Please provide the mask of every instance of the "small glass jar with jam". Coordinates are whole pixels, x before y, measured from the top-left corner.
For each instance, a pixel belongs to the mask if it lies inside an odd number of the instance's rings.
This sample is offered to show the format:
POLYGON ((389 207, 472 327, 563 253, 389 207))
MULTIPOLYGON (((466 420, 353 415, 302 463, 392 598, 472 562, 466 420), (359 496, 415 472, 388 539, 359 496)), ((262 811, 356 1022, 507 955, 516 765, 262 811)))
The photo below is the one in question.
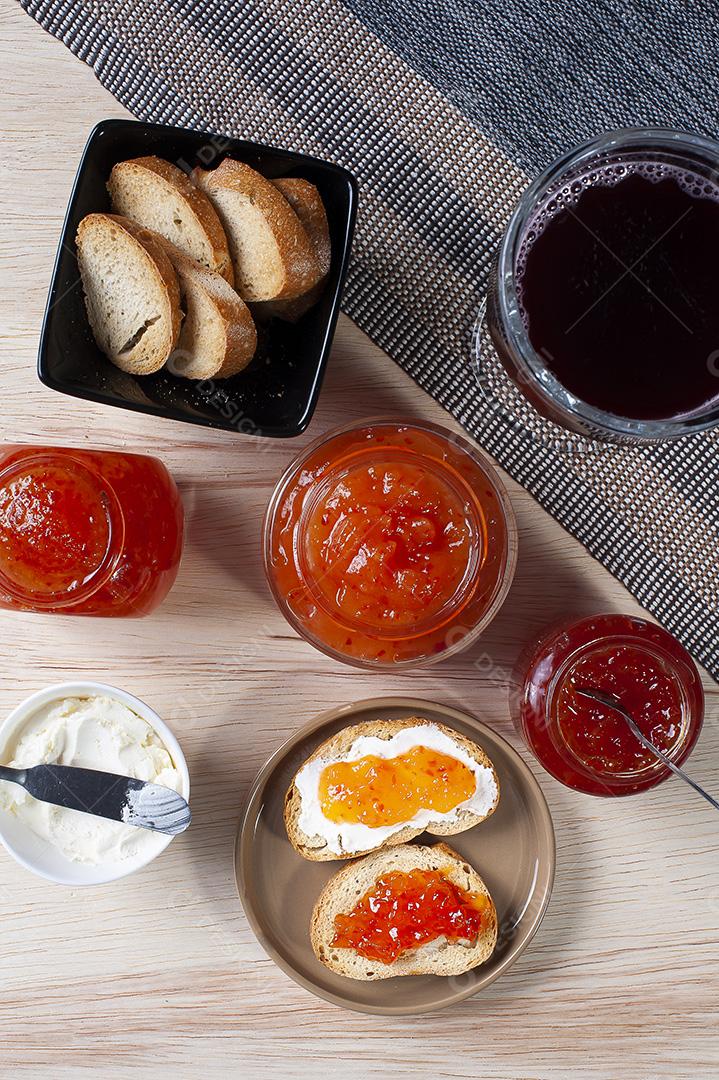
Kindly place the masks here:
POLYGON ((516 523, 504 487, 488 460, 465 440, 436 425, 378 418, 338 430, 315 443, 289 467, 274 491, 265 520, 265 569, 272 593, 289 622, 304 638, 331 657, 362 668, 396 669, 434 663, 469 645, 491 621, 508 592, 516 561, 516 523))
POLYGON ((0 449, 0 607, 27 611, 98 616, 143 616, 154 610, 168 594, 177 574, 182 550, 183 510, 177 487, 163 464, 153 457, 117 452, 10 445, 0 449))
POLYGON ((702 727, 704 700, 702 684, 696 665, 683 647, 664 628, 639 618, 617 614, 605 614, 570 622, 547 633, 533 649, 525 653, 519 672, 520 699, 515 717, 521 735, 544 768, 568 787, 593 795, 618 796, 645 791, 672 775, 669 769, 633 735, 625 720, 610 708, 576 693, 582 689, 595 689, 615 698, 631 715, 645 736, 676 764, 681 764, 692 750, 702 727))

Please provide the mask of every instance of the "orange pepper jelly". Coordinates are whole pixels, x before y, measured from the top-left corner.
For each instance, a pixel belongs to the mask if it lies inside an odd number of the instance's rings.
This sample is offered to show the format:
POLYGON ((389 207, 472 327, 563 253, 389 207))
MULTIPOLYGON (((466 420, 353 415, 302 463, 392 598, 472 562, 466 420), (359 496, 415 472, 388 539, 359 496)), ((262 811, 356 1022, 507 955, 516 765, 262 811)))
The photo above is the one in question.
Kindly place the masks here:
POLYGON ((407 952, 442 937, 449 942, 464 941, 474 943, 482 931, 494 917, 492 904, 487 896, 464 891, 440 871, 416 869, 410 872, 390 871, 379 878, 349 913, 335 915, 333 946, 352 949, 365 958, 390 964, 407 952))
POLYGON ((325 817, 337 824, 361 824, 371 828, 395 825, 410 820, 419 810, 426 809, 446 814, 471 797, 476 791, 476 776, 462 761, 447 754, 416 745, 405 753, 389 759, 370 754, 354 761, 333 762, 324 767, 319 778, 319 797, 321 809, 325 817))
POLYGON ((428 663, 467 645, 492 618, 508 591, 514 568, 517 529, 505 494, 491 467, 469 444, 436 426, 378 421, 339 431, 311 448, 284 475, 271 500, 265 524, 265 564, 270 586, 283 612, 299 632, 319 648, 337 658, 366 667, 428 663))
POLYGON ((472 572, 474 558, 481 558, 481 523, 466 509, 463 493, 447 483, 436 471, 426 471, 409 460, 387 457, 349 467, 322 489, 308 507, 305 523, 307 568, 326 601, 335 607, 339 616, 379 630, 385 623, 402 630, 439 612, 459 590, 466 575, 472 572))
POLYGON ((155 458, 132 454, 78 449, 11 446, 0 449, 0 608, 105 616, 141 616, 153 610, 167 594, 176 576, 182 548, 183 511, 179 494, 166 468, 155 458))

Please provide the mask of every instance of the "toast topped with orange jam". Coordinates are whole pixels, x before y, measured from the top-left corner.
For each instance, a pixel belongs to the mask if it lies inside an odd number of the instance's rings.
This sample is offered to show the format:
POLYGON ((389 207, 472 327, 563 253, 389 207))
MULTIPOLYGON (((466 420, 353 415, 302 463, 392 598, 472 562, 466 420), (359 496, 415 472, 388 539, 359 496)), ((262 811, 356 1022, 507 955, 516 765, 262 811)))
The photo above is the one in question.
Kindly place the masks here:
POLYGON ((306 859, 317 861, 351 858, 408 841, 426 831, 436 835, 452 835, 473 827, 493 813, 499 801, 499 780, 491 761, 477 744, 449 728, 421 718, 367 722, 344 729, 318 747, 296 774, 286 796, 284 817, 288 836, 295 850, 306 859))

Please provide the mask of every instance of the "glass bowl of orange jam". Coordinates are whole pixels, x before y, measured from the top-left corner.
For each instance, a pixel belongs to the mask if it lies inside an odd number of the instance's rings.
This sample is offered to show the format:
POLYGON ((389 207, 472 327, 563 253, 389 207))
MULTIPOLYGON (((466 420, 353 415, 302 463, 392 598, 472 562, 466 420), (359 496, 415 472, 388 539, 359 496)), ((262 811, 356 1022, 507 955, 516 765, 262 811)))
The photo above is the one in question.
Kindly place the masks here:
POLYGON ((427 665, 452 655, 473 643, 493 618, 507 595, 514 574, 517 547, 515 519, 504 486, 489 461, 466 440, 435 424, 379 418, 339 429, 311 445, 284 473, 271 498, 264 525, 264 555, 267 580, 280 609, 301 636, 331 657, 361 668, 392 669, 427 665))

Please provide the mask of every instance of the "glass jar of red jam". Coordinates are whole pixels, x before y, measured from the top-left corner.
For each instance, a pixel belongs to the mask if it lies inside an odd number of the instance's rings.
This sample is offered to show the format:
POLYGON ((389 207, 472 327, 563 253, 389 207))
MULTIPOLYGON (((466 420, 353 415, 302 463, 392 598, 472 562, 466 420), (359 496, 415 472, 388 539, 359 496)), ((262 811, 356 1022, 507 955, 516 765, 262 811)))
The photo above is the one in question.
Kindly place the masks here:
POLYGON ((516 560, 516 525, 507 495, 491 464, 465 440, 438 426, 379 418, 338 430, 314 444, 286 470, 271 499, 265 521, 265 569, 275 599, 290 623, 307 640, 331 657, 359 667, 389 669, 425 665, 449 656, 473 642, 497 612, 511 584, 516 560))
POLYGON ((0 449, 0 608, 99 616, 144 616, 156 608, 166 596, 176 577, 182 549, 183 509, 176 485, 162 463, 153 457, 118 452, 11 445, 0 449))
POLYGON ((523 659, 518 676, 522 694, 516 719, 521 734, 542 765, 557 779, 578 791, 601 796, 627 795, 646 790, 672 775, 669 769, 633 735, 625 720, 610 708, 577 694, 580 689, 596 689, 615 698, 627 710, 648 739, 678 765, 689 755, 697 739, 703 722, 704 695, 698 669, 685 649, 663 628, 640 618, 608 613, 587 618, 552 629, 523 659))

